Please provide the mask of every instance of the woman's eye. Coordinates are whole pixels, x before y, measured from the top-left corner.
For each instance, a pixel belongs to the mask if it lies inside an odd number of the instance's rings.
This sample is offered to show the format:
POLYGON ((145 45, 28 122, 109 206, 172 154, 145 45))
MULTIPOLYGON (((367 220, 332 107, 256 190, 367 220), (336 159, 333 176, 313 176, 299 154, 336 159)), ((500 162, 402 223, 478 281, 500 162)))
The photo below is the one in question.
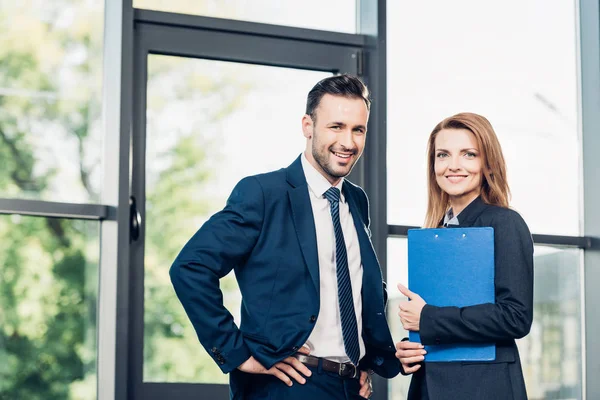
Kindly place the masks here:
POLYGON ((465 152, 465 156, 468 158, 475 158, 477 156, 476 153, 471 152, 467 152, 466 154, 465 152))
POLYGON ((435 156, 438 158, 444 158, 448 156, 448 154, 446 153, 439 153, 435 156))

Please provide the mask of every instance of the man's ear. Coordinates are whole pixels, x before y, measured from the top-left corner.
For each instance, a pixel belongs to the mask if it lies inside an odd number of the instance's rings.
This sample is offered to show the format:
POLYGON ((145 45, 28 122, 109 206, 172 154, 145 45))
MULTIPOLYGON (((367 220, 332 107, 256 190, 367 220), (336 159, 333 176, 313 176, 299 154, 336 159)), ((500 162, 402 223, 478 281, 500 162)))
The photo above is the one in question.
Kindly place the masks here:
POLYGON ((311 139, 313 134, 314 124, 314 123, 310 115, 306 114, 305 114, 302 119, 302 126, 303 134, 307 139, 311 139))

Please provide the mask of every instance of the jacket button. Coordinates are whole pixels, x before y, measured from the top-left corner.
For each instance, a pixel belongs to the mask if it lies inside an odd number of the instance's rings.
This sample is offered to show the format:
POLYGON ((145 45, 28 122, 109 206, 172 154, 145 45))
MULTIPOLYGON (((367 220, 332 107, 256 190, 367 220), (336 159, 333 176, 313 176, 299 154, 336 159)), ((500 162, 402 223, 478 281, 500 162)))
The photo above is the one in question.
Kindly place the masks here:
POLYGON ((211 352, 215 354, 218 353, 218 349, 215 347, 214 346, 211 350, 211 352))
POLYGON ((298 346, 294 346, 292 349, 294 351, 296 351, 300 348, 298 346))
POLYGON ((316 315, 312 315, 310 318, 310 322, 314 323, 315 321, 316 323, 317 317, 316 315))
POLYGON ((225 364, 225 360, 223 359, 219 359, 218 361, 220 365, 221 365, 225 364))

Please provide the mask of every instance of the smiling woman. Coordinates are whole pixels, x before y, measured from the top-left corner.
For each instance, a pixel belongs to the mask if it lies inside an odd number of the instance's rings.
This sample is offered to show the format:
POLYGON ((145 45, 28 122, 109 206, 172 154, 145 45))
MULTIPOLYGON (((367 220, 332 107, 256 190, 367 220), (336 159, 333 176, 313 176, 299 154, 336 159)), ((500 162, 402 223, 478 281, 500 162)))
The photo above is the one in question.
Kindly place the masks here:
POLYGON ((438 186, 451 197, 454 213, 458 214, 472 199, 478 195, 481 181, 482 164, 477 139, 473 133, 465 129, 443 129, 437 135, 435 142, 435 157, 434 170, 438 186))
POLYGON ((460 362, 441 363, 431 362, 423 363, 423 351, 418 343, 403 341, 397 344, 397 355, 403 366, 403 373, 413 375, 408 395, 408 400, 423 400, 431 398, 500 399, 512 398, 519 399, 527 398, 523 373, 515 340, 526 336, 530 330, 533 318, 533 242, 527 225, 518 213, 508 207, 509 188, 506 179, 506 169, 501 147, 492 126, 485 117, 471 113, 461 113, 442 120, 431 132, 428 143, 428 176, 429 198, 425 227, 492 227, 494 231, 495 302, 462 307, 443 307, 425 303, 420 297, 402 288, 402 293, 411 297, 411 302, 400 302, 400 318, 405 329, 419 333, 423 345, 433 345, 495 342, 496 354, 494 362, 467 365, 460 362))
POLYGON ((492 126, 485 117, 471 113, 461 113, 445 119, 436 125, 429 137, 428 146, 428 208, 425 227, 438 227, 450 204, 453 215, 457 215, 479 195, 485 203, 508 207, 510 192, 506 178, 506 165, 500 144, 492 126))

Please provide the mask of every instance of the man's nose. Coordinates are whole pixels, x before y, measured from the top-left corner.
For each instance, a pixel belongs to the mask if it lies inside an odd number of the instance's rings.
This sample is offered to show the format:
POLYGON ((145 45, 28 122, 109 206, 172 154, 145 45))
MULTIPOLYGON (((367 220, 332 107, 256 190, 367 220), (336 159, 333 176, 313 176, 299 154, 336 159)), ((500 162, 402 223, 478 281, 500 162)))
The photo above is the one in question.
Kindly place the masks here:
POLYGON ((353 149, 354 147, 352 131, 350 129, 346 129, 339 133, 338 138, 338 142, 339 144, 347 149, 353 149))

